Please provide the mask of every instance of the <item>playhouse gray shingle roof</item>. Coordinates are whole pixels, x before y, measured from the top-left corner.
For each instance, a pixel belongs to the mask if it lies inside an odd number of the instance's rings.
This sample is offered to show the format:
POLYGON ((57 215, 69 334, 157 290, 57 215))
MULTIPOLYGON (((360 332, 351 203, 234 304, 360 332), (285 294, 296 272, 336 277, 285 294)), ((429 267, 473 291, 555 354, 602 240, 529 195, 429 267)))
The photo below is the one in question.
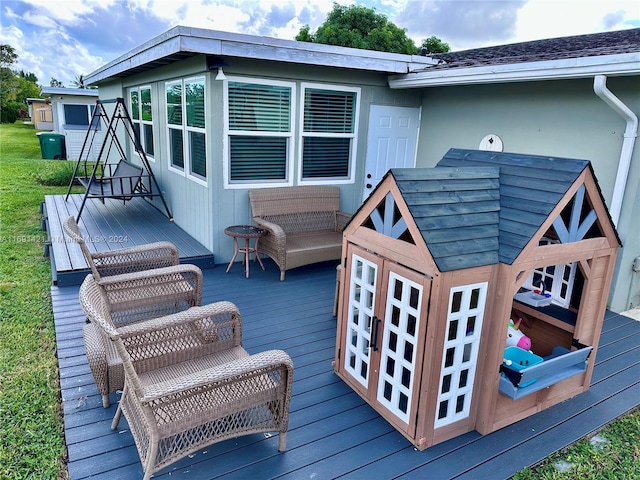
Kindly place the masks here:
POLYGON ((431 55, 443 62, 437 66, 427 68, 430 70, 435 69, 445 69, 491 65, 508 64, 572 58, 577 58, 640 52, 640 28, 593 34, 572 36, 517 43, 431 55))
POLYGON ((471 150, 450 149, 435 168, 394 169, 390 171, 440 271, 448 271, 498 263, 512 264, 579 176, 589 165, 588 161, 562 158, 471 150))

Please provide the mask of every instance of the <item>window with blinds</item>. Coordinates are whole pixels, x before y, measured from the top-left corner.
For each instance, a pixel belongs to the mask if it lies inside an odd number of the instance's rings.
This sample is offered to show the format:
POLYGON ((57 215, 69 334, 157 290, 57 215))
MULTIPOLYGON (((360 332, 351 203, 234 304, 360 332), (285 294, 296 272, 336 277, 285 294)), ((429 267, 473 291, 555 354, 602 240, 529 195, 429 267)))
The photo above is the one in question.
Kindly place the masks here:
POLYGON ((352 175, 355 152, 354 140, 357 134, 357 122, 359 107, 359 89, 343 87, 330 87, 311 85, 303 85, 303 121, 301 136, 301 182, 310 181, 316 183, 322 180, 333 181, 352 181, 352 175))
POLYGON ((187 175, 187 177, 203 182, 207 180, 205 86, 205 77, 198 77, 166 83, 166 97, 169 162, 171 169, 187 175))
POLYGON ((294 109, 292 104, 294 85, 286 82, 270 82, 254 79, 249 82, 230 80, 227 84, 228 113, 227 120, 228 144, 228 185, 239 184, 243 185, 267 183, 286 184, 289 180, 290 153, 292 130, 292 114, 294 109))

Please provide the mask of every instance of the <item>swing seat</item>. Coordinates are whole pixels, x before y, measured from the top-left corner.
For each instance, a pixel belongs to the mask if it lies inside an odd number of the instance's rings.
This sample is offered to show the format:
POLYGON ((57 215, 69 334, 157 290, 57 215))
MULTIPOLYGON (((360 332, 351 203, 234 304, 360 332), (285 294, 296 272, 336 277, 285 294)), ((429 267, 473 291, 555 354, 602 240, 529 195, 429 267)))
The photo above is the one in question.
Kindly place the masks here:
MULTIPOLYGON (((129 200, 134 196, 142 178, 143 168, 122 158, 117 164, 111 175, 100 178, 79 178, 79 180, 87 190, 88 196, 107 198, 114 198, 124 200, 129 200)), ((105 167, 111 167, 111 165, 105 165, 105 167)))

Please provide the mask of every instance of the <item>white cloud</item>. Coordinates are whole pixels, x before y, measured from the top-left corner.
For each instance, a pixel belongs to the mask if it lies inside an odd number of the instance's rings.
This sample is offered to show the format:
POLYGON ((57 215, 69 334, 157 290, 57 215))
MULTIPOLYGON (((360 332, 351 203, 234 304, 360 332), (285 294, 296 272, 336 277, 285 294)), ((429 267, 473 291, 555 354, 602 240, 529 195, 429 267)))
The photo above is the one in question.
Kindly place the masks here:
POLYGON ((640 3, 636 0, 530 0, 518 13, 518 18, 516 24, 516 36, 519 41, 524 41, 599 32, 601 31, 628 28, 632 26, 631 21, 640 19, 640 3))

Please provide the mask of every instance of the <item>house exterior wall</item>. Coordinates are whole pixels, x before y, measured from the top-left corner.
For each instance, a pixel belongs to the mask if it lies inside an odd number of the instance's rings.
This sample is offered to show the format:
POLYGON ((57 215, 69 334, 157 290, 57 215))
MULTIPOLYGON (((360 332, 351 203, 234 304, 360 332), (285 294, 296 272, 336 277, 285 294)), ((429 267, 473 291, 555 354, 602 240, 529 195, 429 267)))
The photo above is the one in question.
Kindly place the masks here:
MULTIPOLYGON (((591 161, 605 200, 609 205, 612 197, 625 127, 625 121, 593 93, 593 79, 462 86, 432 87, 423 90, 423 106, 417 162, 417 167, 433 167, 450 147, 477 149, 483 137, 489 134, 496 134, 502 139, 505 151, 509 152, 586 159, 591 161)), ((640 255, 640 236, 638 232, 638 208, 640 204, 640 147, 635 146, 617 230, 624 246, 620 253, 609 300, 609 308, 618 312, 640 305, 640 274, 632 269, 633 260, 640 255)), ((638 77, 608 78, 607 87, 640 117, 640 93, 638 77)))
MULTIPOLYGON (((223 233, 228 225, 252 223, 247 188, 226 188, 223 173, 226 142, 224 127, 225 82, 215 80, 216 70, 208 71, 205 55, 200 55, 134 76, 100 85, 100 99, 108 99, 121 96, 127 99, 130 87, 151 86, 152 96, 154 146, 155 152, 151 164, 176 223, 193 237, 214 253, 217 263, 226 263, 233 253, 233 241, 223 233), (195 181, 187 175, 177 173, 169 168, 169 146, 166 116, 165 82, 195 77, 205 77, 207 178, 206 183, 195 181)), ((342 69, 302 66, 257 60, 237 59, 225 59, 224 73, 229 78, 250 80, 254 79, 295 83, 295 111, 293 115, 296 133, 293 138, 293 185, 298 183, 301 105, 300 98, 301 87, 304 82, 359 89, 360 105, 357 128, 358 133, 354 143, 357 152, 353 180, 339 185, 341 189, 341 211, 354 212, 361 206, 370 104, 419 107, 422 93, 418 91, 396 91, 388 89, 385 74, 361 72, 346 72, 342 69)), ((135 155, 132 145, 128 145, 131 154, 135 155)))

